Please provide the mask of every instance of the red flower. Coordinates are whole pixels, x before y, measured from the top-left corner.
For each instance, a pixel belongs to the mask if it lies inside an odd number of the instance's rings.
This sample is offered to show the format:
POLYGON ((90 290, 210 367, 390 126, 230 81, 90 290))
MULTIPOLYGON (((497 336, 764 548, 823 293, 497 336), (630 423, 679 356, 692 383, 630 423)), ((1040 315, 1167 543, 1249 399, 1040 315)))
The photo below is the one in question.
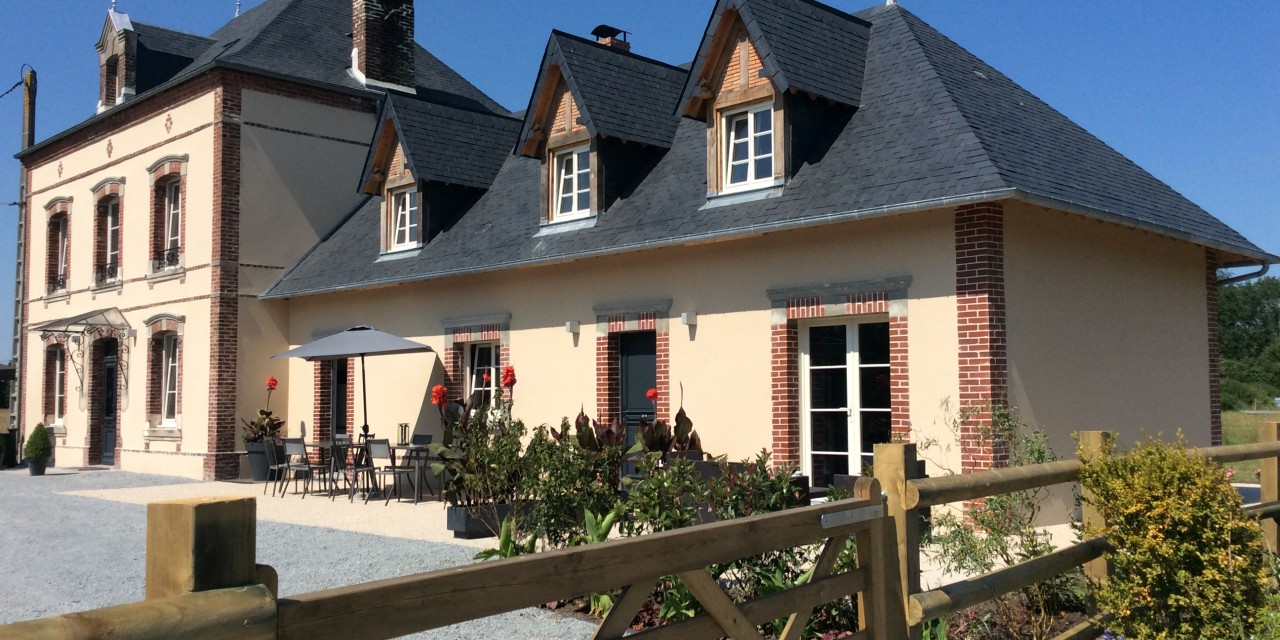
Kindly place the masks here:
POLYGON ((442 385, 437 385, 432 388, 432 404, 439 406, 443 406, 447 400, 446 397, 446 388, 442 385))
POLYGON ((270 391, 276 390, 278 386, 278 380, 273 376, 269 376, 266 382, 267 389, 270 391))
POLYGON ((658 391, 654 388, 650 388, 646 393, 647 398, 652 401, 656 401, 658 397, 658 391))
POLYGON ((487 371, 483 373, 482 378, 485 384, 487 385, 491 380, 491 375, 487 371))
POLYGON ((514 368, 513 366, 506 366, 503 372, 501 382, 503 387, 510 389, 515 385, 517 381, 514 368))

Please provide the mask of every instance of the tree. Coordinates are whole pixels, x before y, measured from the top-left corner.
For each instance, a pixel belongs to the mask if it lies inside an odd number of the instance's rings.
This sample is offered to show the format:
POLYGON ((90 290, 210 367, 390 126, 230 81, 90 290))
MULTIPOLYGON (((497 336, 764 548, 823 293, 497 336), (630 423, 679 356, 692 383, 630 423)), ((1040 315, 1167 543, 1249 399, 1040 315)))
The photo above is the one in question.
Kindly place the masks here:
POLYGON ((1259 404, 1270 404, 1275 397, 1280 397, 1280 278, 1262 278, 1224 287, 1219 290, 1219 338, 1222 360, 1222 403, 1224 409, 1244 409, 1259 404))

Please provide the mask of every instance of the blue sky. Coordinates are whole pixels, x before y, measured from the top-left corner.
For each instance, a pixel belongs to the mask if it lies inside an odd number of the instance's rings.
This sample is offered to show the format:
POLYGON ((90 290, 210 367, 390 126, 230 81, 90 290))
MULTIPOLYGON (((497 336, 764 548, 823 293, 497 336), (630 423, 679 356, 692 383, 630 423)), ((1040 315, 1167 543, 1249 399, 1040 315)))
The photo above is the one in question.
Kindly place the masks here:
MULTIPOLYGON (((1280 2, 1103 1, 1037 2, 1002 0, 903 0, 903 5, 1272 254, 1280 254, 1280 40, 1280 2)), ((715 0, 417 0, 417 40, 510 109, 525 107, 550 29, 584 35, 603 22, 631 31, 634 52, 676 64, 693 57, 715 0)), ((98 89, 96 42, 111 0, 43 0, 9 4, 0 30, 0 92, 19 80, 21 65, 31 64, 39 74, 37 140, 45 139, 93 115, 98 89)), ((136 20, 208 36, 234 14, 235 0, 119 0, 117 8, 136 20)), ((0 100, 0 205, 17 200, 18 163, 10 157, 18 150, 21 126, 21 89, 0 100)), ((7 361, 10 353, 16 207, 0 206, 0 361, 7 361)), ((835 0, 833 5, 852 12, 873 5, 866 0, 835 0)), ((262 0, 243 0, 246 11, 262 0)))

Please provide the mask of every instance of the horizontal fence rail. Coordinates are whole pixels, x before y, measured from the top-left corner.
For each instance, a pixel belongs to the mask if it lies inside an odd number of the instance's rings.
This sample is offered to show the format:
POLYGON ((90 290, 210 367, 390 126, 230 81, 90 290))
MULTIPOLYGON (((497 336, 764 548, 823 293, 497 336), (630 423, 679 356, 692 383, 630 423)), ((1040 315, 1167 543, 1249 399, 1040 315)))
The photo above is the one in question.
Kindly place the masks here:
POLYGON ((202 640, 268 640, 276 638, 276 603, 266 586, 258 585, 187 594, 133 603, 90 611, 28 621, 0 626, 0 640, 97 640, 105 638, 136 640, 171 640, 181 638, 198 638, 202 640))
MULTIPOLYGON (((1094 538, 1015 565, 923 592, 919 588, 919 544, 922 509, 1079 481, 1083 463, 1077 459, 931 478, 917 478, 919 464, 913 444, 876 445, 874 469, 887 490, 889 515, 896 520, 900 541, 905 543, 898 558, 906 595, 906 613, 912 639, 921 638, 921 623, 986 602, 1084 565, 1089 580, 1105 580, 1111 569, 1103 556, 1110 550, 1104 538, 1094 538)), ((1265 460, 1261 467, 1261 503, 1245 507, 1246 514, 1262 521, 1270 545, 1275 548, 1278 535, 1275 520, 1280 519, 1280 422, 1262 426, 1258 443, 1195 448, 1189 451, 1221 464, 1249 460, 1265 460)), ((1091 640, 1099 636, 1114 617, 1105 611, 1057 636, 1054 640, 1091 640)), ((1111 433, 1094 431, 1079 434, 1082 450, 1099 452, 1113 437, 1111 433)), ((1097 511, 1086 502, 1084 506, 1085 525, 1103 525, 1097 511)))
POLYGON ((344 640, 355 637, 373 640, 398 636, 639 583, 652 583, 663 576, 702 569, 706 566, 855 533, 883 522, 882 518, 823 528, 821 516, 862 509, 883 514, 879 498, 832 502, 678 530, 419 574, 286 598, 279 601, 279 639, 344 640))

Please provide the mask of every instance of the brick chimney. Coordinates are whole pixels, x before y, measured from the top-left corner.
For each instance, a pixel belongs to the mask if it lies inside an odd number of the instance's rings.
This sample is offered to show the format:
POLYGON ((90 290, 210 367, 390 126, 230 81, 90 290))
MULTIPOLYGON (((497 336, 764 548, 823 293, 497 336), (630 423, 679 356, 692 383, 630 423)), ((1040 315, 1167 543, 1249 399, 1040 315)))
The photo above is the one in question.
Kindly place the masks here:
POLYGON ((414 61, 414 9, 413 0, 352 0, 353 38, 352 64, 353 74, 366 85, 385 86, 389 85, 409 89, 416 87, 414 61))
POLYGON ((127 15, 109 9, 100 39, 95 47, 99 55, 100 67, 100 97, 97 110, 100 113, 133 97, 136 93, 137 59, 137 36, 127 15))
POLYGON ((628 32, 616 28, 611 26, 602 24, 596 27, 590 34, 597 38, 597 43, 623 51, 630 51, 631 46, 627 39, 628 32))

